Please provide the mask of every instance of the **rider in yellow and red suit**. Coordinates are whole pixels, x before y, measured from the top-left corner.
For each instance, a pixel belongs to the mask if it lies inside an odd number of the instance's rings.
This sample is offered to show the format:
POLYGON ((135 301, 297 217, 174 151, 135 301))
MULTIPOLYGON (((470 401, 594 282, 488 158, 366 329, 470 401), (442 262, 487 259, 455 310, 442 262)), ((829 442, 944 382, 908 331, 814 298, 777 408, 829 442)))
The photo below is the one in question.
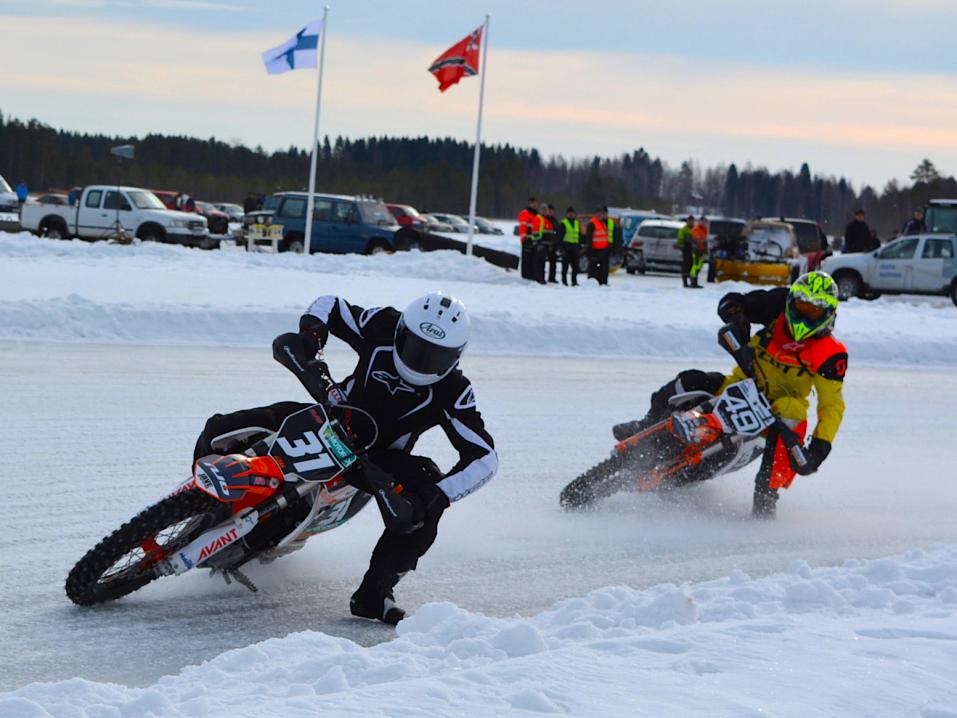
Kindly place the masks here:
MULTIPOLYGON (((750 340, 755 378, 771 402, 775 414, 786 421, 803 439, 807 426, 808 397, 813 389, 817 395, 817 423, 807 449, 808 465, 799 469, 802 474, 814 473, 826 457, 841 423, 845 407, 842 391, 848 356, 845 346, 831 334, 837 309, 837 291, 832 278, 824 272, 812 272, 799 278, 792 287, 726 294, 719 303, 718 314, 725 322, 737 325, 739 336, 749 336, 751 322, 764 325, 750 340)), ((678 393, 701 390, 717 395, 729 384, 746 378, 745 373, 737 366, 730 375, 696 370, 685 371, 652 395, 651 408, 644 419, 614 426, 613 433, 620 440, 664 418, 670 411, 668 400, 678 393)), ((755 483, 753 511, 756 516, 773 518, 779 489, 789 487, 797 471, 791 464, 783 444, 776 435, 769 435, 755 483)))

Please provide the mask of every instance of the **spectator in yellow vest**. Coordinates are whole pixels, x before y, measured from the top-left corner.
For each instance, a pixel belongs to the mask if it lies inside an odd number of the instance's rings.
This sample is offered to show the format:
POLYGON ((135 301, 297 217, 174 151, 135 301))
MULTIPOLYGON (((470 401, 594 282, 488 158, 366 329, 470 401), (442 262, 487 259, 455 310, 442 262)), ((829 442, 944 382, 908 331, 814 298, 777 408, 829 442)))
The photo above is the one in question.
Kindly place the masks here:
POLYGON ((568 271, 571 267, 571 286, 578 286, 577 280, 581 230, 581 224, 573 207, 567 207, 566 215, 558 225, 558 242, 562 259, 561 280, 563 285, 568 285, 568 271))

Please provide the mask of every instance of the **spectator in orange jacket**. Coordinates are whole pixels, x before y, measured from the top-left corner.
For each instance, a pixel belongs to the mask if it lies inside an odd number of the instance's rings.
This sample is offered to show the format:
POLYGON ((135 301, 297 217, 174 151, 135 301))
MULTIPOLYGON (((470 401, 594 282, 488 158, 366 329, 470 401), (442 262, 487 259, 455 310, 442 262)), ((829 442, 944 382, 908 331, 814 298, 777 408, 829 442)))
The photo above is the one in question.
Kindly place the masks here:
POLYGON ((694 226, 691 231, 692 245, 692 263, 690 271, 690 276, 691 282, 690 287, 695 288, 702 288, 698 281, 698 276, 702 268, 707 257, 708 250, 707 241, 708 235, 707 220, 703 215, 694 226))

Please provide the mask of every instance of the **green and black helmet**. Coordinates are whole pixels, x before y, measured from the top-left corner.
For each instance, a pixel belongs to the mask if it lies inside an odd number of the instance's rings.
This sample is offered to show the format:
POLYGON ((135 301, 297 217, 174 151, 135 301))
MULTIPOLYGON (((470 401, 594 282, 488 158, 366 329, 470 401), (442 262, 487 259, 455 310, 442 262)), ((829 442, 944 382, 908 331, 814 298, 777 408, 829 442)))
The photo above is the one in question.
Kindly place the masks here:
POLYGON ((835 321, 838 304, 838 293, 837 286, 830 274, 820 271, 812 271, 801 276, 790 286, 785 312, 789 332, 792 338, 798 341, 825 336, 831 332, 835 321))

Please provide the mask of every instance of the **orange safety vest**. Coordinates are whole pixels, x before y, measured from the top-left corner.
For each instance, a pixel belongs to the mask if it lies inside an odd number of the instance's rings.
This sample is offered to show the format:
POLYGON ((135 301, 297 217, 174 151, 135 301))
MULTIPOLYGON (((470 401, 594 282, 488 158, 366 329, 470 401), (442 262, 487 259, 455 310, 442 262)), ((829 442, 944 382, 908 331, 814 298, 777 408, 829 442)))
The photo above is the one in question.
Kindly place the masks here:
POLYGON ((519 235, 523 243, 531 231, 531 226, 534 219, 538 215, 525 208, 520 213, 518 217, 519 227, 519 235))
POLYGON ((612 220, 608 225, 600 221, 597 217, 593 217, 590 221, 594 228, 592 239, 592 247, 595 249, 606 249, 609 245, 609 226, 613 232, 614 225, 612 220))

